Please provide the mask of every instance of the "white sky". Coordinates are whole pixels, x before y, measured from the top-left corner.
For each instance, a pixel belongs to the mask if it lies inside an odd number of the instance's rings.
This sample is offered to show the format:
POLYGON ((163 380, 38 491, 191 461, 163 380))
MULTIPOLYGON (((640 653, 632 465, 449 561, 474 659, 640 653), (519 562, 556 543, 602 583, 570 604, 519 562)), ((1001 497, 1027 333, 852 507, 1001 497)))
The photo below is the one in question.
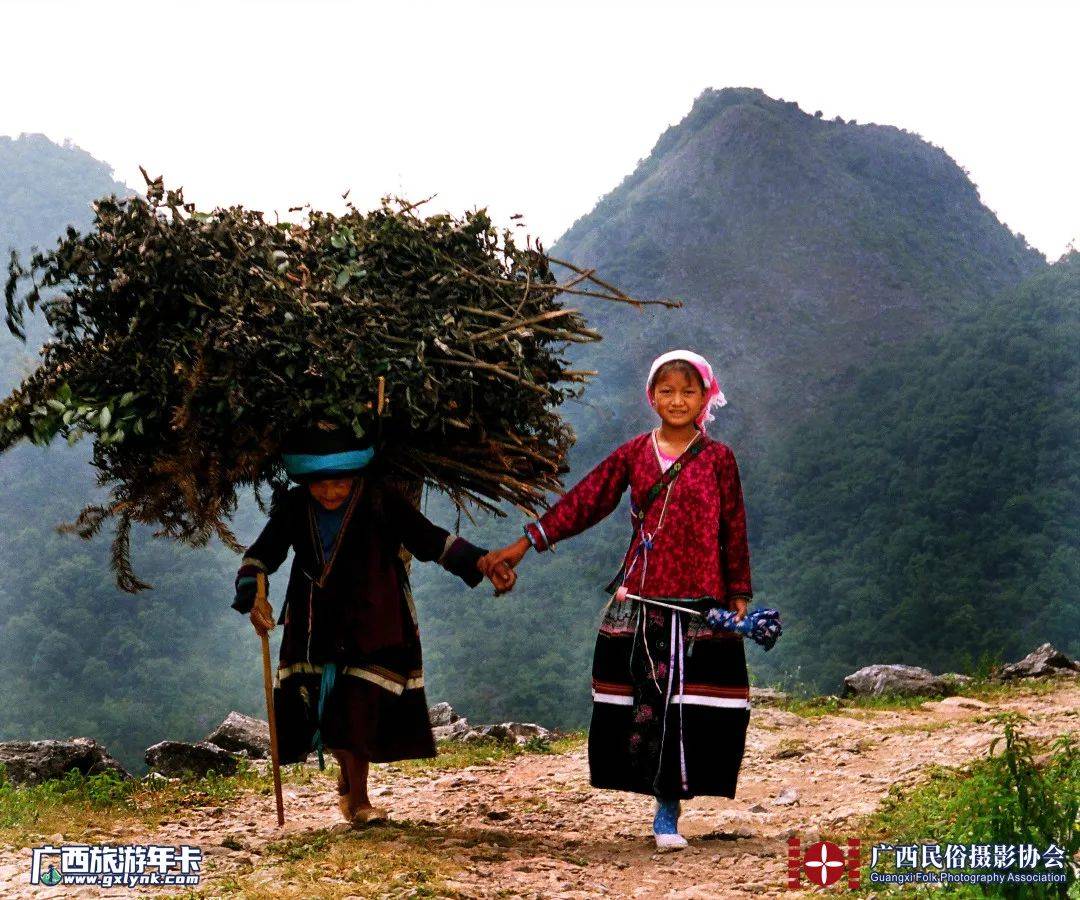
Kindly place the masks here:
POLYGON ((339 210, 344 189, 361 208, 387 192, 416 199, 438 192, 430 209, 488 206, 499 219, 522 211, 530 231, 550 243, 623 178, 706 87, 753 86, 812 111, 904 127, 943 147, 970 172, 989 208, 1053 260, 1080 234, 1080 68, 1077 64, 1080 4, 1042 2, 749 2, 441 2, 294 0, 129 3, 80 0, 0 0, 0 134, 42 132, 56 140, 69 139, 115 167, 118 178, 141 187, 138 164, 184 188, 188 199, 203 207, 237 202, 271 211, 306 202, 339 210))

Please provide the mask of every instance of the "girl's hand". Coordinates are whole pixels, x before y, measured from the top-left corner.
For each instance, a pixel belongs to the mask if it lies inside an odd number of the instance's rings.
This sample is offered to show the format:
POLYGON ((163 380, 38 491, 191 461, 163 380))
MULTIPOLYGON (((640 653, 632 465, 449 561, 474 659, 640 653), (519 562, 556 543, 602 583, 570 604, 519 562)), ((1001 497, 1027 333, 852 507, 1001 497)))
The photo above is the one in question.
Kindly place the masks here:
POLYGON ((267 635, 275 626, 272 609, 268 601, 264 598, 257 598, 249 614, 250 621, 260 637, 267 635))
POLYGON ((490 552, 479 560, 478 566, 485 575, 491 578, 491 571, 501 564, 505 564, 512 569, 518 565, 531 545, 526 537, 522 537, 513 543, 501 549, 490 552))
POLYGON ((747 616, 747 601, 743 598, 735 598, 729 602, 729 609, 736 611, 736 622, 741 622, 747 616))

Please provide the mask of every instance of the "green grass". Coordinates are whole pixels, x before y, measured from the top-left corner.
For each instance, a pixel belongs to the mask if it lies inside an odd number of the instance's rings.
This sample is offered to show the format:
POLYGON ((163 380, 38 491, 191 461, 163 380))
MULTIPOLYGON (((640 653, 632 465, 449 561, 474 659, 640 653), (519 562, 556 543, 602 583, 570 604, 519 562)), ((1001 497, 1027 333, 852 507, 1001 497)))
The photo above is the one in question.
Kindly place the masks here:
MULTIPOLYGON (((87 777, 74 770, 60 778, 33 785, 15 785, 7 779, 0 764, 0 842, 26 847, 42 836, 60 833, 70 840, 87 838, 95 830, 120 830, 138 825, 153 826, 184 808, 224 805, 246 792, 268 795, 274 790, 270 769, 262 769, 242 759, 236 775, 226 776, 213 774, 176 781, 157 779, 122 779, 111 772, 87 777)), ((533 741, 521 747, 488 739, 464 745, 449 741, 440 746, 438 758, 404 761, 385 765, 387 769, 408 774, 457 769, 479 765, 491 765, 529 753, 563 753, 581 746, 586 738, 582 731, 559 736, 549 742, 533 741)), ((306 784, 316 780, 335 780, 337 767, 331 762, 324 773, 304 764, 281 767, 283 783, 306 784)))
POLYGON ((192 897, 242 897, 248 900, 312 900, 317 897, 332 900, 348 896, 381 897, 453 897, 444 880, 461 868, 444 853, 437 852, 445 838, 437 829, 397 822, 388 825, 339 832, 323 830, 292 835, 264 846, 257 877, 246 866, 196 893, 192 897), (267 868, 272 872, 273 878, 266 880, 267 868))
MULTIPOLYGON (((924 780, 914 787, 893 786, 879 810, 856 825, 854 832, 862 837, 867 862, 862 883, 869 889, 869 848, 876 843, 901 844, 1033 844, 1041 850, 1052 843, 1063 849, 1068 860, 1080 850, 1080 747, 1074 735, 1066 734, 1047 744, 1026 738, 1020 730, 1025 718, 1012 712, 997 716, 1004 733, 996 738, 989 754, 960 769, 930 766, 924 780)), ((1072 886, 1054 885, 949 886, 951 895, 969 897, 1080 897, 1080 883, 1073 881, 1072 886)), ((930 896, 928 887, 904 888, 904 895, 930 896)))
MULTIPOLYGON (((855 711, 887 711, 916 709, 929 700, 940 700, 942 695, 925 695, 907 696, 891 694, 876 696, 841 697, 833 695, 815 696, 790 696, 782 700, 769 701, 769 705, 809 718, 855 711)), ((952 694, 990 702, 1006 697, 1025 695, 1030 696, 1042 696, 1053 692, 1060 684, 1055 678, 1030 679, 1019 682, 998 682, 984 676, 959 687, 952 694)))
MULTIPOLYGON (((228 776, 213 774, 177 781, 158 779, 122 779, 111 772, 86 777, 73 768, 64 777, 35 784, 17 785, 11 782, 0 764, 0 841, 25 846, 42 835, 60 833, 71 839, 81 838, 90 829, 113 829, 140 824, 152 825, 183 808, 223 805, 246 791, 269 793, 273 790, 272 776, 241 759, 236 775, 228 776)), ((298 765, 282 767, 282 782, 297 784, 310 782, 315 775, 310 769, 298 765)))
POLYGON ((468 767, 493 765, 529 753, 547 753, 556 754, 568 752, 583 745, 588 735, 582 731, 560 735, 549 741, 531 741, 522 747, 492 739, 487 739, 466 743, 451 741, 441 743, 438 748, 438 756, 430 759, 405 760, 384 765, 387 770, 409 774, 460 769, 468 767))

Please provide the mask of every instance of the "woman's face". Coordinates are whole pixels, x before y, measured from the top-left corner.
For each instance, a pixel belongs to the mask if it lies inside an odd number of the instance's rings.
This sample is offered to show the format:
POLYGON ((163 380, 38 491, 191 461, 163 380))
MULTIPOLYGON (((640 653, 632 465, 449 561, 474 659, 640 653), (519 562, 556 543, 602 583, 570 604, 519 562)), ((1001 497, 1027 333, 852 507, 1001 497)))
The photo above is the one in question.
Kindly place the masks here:
POLYGON ((328 510, 336 509, 347 499, 354 483, 355 478, 342 478, 340 479, 328 479, 316 481, 309 484, 309 490, 313 498, 328 510))
POLYGON ((658 414, 664 423, 672 427, 682 427, 694 423, 704 407, 705 395, 698 380, 677 369, 662 374, 654 383, 652 394, 654 405, 658 414))

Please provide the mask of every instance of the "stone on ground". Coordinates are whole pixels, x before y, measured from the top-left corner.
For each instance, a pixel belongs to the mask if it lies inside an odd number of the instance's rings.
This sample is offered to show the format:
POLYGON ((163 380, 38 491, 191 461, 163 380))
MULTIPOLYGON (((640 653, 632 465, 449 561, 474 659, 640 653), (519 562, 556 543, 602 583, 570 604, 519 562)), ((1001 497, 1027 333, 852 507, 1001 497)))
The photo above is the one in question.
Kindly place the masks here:
POLYGON ((456 712, 448 702, 442 701, 430 707, 428 711, 430 724, 434 727, 444 727, 452 724, 462 719, 456 712))
POLYGON ((551 731, 539 725, 531 723, 518 723, 509 722, 499 724, 489 725, 473 730, 462 739, 472 741, 487 738, 523 746, 532 740, 547 741, 551 739, 551 731))
POLYGON ((0 742, 0 764, 5 765, 7 777, 13 784, 35 784, 49 779, 62 778, 70 769, 76 769, 84 775, 93 775, 111 772, 125 779, 132 777, 117 760, 108 753, 104 746, 92 738, 78 737, 67 740, 12 741, 0 742))
POLYGON ((999 676, 1006 680, 1025 677, 1045 677, 1058 674, 1073 674, 1080 673, 1080 664, 1055 648, 1049 643, 1044 643, 1019 661, 1003 667, 999 676))
POLYGON ((896 664, 876 664, 864 667, 844 678, 843 696, 862 695, 878 696, 889 694, 911 696, 926 694, 944 694, 944 686, 929 670, 920 667, 896 664))
POLYGON ((232 753, 245 754, 251 758, 265 758, 269 756, 269 729, 266 721, 254 718, 232 710, 218 727, 204 740, 232 753))
POLYGON ((202 776, 211 771, 224 775, 234 774, 238 767, 237 758, 217 745, 204 741, 193 744, 179 741, 163 741, 148 748, 145 752, 146 763, 152 769, 170 777, 181 777, 186 773, 202 776))

